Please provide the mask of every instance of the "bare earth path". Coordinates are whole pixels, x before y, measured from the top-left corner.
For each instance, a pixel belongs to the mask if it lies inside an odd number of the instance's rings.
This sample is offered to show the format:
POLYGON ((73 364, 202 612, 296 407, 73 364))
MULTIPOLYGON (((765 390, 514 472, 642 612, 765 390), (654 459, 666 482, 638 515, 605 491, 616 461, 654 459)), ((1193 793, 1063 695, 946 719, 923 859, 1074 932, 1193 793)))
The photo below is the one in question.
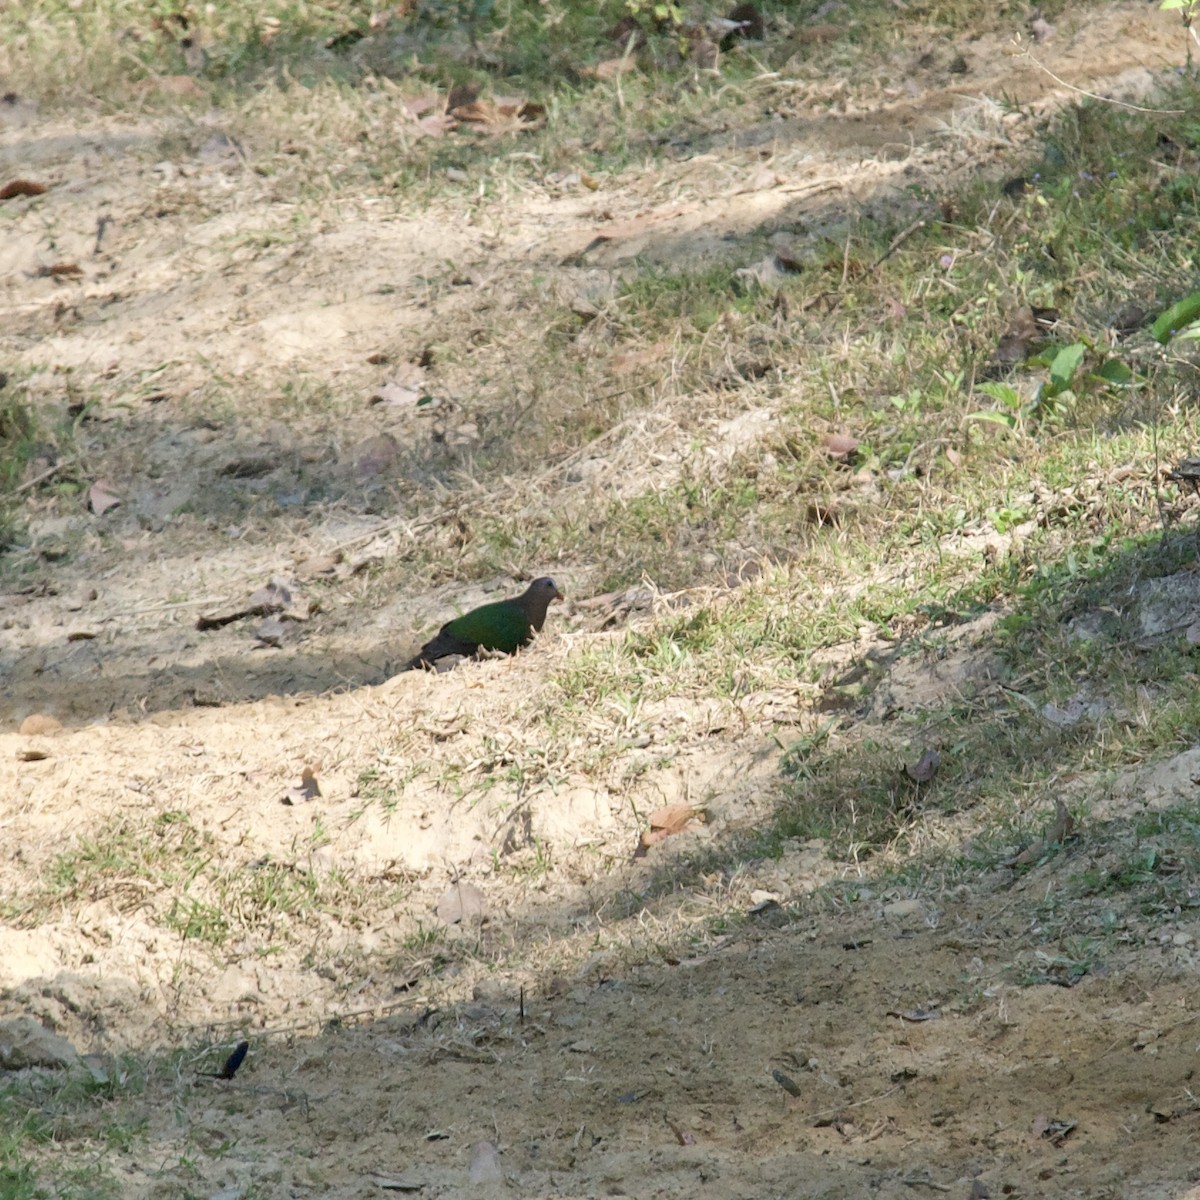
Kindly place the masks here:
MULTIPOLYGON (((709 824, 676 842, 693 850, 764 819, 780 782, 777 732, 805 722, 809 697, 759 692, 735 702, 685 698, 639 715, 641 741, 605 710, 573 741, 555 727, 549 675, 605 636, 586 608, 567 605, 528 654, 447 674, 388 676, 419 635, 485 591, 389 573, 419 545, 453 560, 455 509, 514 493, 512 479, 407 492, 397 463, 424 464, 435 420, 440 442, 485 437, 525 352, 521 297, 600 295, 629 263, 703 261, 760 227, 836 229, 840 215, 981 172, 1002 181, 1036 121, 1079 89, 1139 98, 1182 53, 1177 22, 1141 4, 1113 4, 1033 50, 1058 81, 1004 37, 964 43, 860 86, 763 84, 763 121, 701 137, 662 167, 632 166, 596 191, 551 181, 535 188, 497 166, 486 200, 466 185, 419 208, 306 177, 305 113, 280 130, 257 111, 63 119, 17 104, 0 113, 0 172, 55 184, 23 207, 0 241, 0 365, 34 369, 29 396, 49 413, 83 402, 82 469, 123 501, 97 517, 78 499, 31 504, 32 549, 0 601, 0 891, 25 913, 0 926, 0 1015, 33 1014, 85 1052, 143 1054, 252 1037, 252 1056, 235 1082, 195 1081, 192 1056, 148 1073, 134 1106, 145 1132, 126 1146, 88 1136, 45 1150, 49 1162, 104 1161, 126 1197, 375 1196, 384 1181, 418 1195, 905 1196, 1012 1196, 1193 1196, 1194 919, 1068 987, 1044 965, 1060 945, 1041 924, 1054 870, 913 897, 872 887, 783 923, 762 898, 796 902, 824 881, 859 874, 808 843, 717 878, 630 855, 647 811, 684 799, 705 805, 709 824), (443 412, 369 402, 397 367, 433 344, 465 344, 485 327, 499 385, 465 353, 434 376, 443 412), (309 608, 277 647, 253 637, 254 621, 198 631, 196 616, 231 611, 276 576, 309 608), (488 916, 446 928, 433 911, 455 881, 481 889, 488 916), (309 766, 322 794, 308 805, 280 803, 309 766), (504 771, 535 758, 553 767, 530 789, 504 771), (182 847, 204 866, 192 884, 170 873, 182 847), (60 733, 17 733, 31 713, 56 717, 60 733), (379 777, 405 782, 383 802, 371 787, 379 777), (713 917, 758 911, 721 935, 713 917), (77 263, 82 274, 38 274, 56 263, 77 263), (62 878, 68 851, 80 882, 62 878)), ((695 454, 752 450, 765 414, 729 408, 688 424, 671 400, 638 414, 588 458, 553 458, 519 503, 578 512, 695 454)), ((552 568, 576 601, 601 588, 606 565, 567 550, 552 568)), ((599 393, 616 368, 600 347, 579 378, 599 393)), ((1149 803, 1146 780, 1128 779, 1127 804, 1149 803)), ((1153 804, 1179 797, 1168 778, 1153 804)))

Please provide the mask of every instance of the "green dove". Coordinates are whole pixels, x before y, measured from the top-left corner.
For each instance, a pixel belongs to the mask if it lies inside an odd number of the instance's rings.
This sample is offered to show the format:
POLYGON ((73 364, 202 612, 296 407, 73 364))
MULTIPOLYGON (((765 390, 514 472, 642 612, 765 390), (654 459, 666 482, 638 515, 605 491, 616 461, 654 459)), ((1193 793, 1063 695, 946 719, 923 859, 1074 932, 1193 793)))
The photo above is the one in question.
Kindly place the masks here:
POLYGON ((521 595, 480 606, 446 623, 406 666, 405 670, 433 666, 437 660, 450 655, 472 656, 482 649, 511 654, 528 643, 543 626, 549 605, 564 598, 552 578, 542 577, 534 580, 521 595))

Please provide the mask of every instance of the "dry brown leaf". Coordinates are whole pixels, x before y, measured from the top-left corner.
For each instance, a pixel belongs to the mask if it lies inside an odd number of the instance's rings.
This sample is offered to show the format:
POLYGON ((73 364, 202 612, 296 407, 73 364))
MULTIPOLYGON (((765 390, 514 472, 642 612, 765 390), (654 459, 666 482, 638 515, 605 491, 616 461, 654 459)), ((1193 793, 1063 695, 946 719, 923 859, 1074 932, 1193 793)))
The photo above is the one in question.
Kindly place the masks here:
POLYGON ((650 828, 641 833, 634 857, 639 858, 644 856, 650 847, 691 827, 693 823, 703 823, 705 819, 704 812, 685 802, 661 808, 649 816, 650 828))
POLYGON ((456 121, 451 117, 445 114, 434 114, 416 121, 413 127, 421 136, 441 136, 456 127, 456 121))
POLYGON ((836 460, 847 460, 857 451, 859 443, 853 436, 841 433, 833 433, 825 436, 822 440, 822 445, 830 457, 836 460))
POLYGON ((112 490, 112 485, 104 481, 96 481, 90 486, 88 494, 88 506, 92 513, 99 516, 121 504, 121 497, 112 490))
POLYGON ((934 749, 926 749, 915 764, 906 764, 904 770, 910 780, 919 785, 930 782, 940 765, 940 756, 934 749))
POLYGON ((681 832, 694 820, 700 818, 702 814, 690 804, 680 803, 661 808, 650 815, 649 822, 651 830, 660 830, 669 835, 681 832))
POLYGON ((311 767, 305 767, 302 771, 300 786, 289 789, 282 800, 285 805, 296 806, 306 803, 322 795, 314 772, 311 767))
POLYGON ((593 67, 583 69, 580 73, 604 81, 610 80, 637 69, 637 63, 630 57, 620 57, 601 61, 593 67))
POLYGON ((48 189, 48 185, 24 179, 18 179, 12 181, 0 188, 0 201, 23 196, 34 196, 44 194, 48 189))

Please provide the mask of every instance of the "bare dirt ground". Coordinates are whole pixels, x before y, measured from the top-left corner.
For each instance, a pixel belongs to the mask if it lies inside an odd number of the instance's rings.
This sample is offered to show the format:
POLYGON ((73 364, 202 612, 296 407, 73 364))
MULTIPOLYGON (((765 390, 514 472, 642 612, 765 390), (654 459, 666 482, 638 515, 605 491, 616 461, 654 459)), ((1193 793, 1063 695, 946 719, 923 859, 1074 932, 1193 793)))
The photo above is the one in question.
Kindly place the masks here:
MULTIPOLYGON (((419 212, 342 191, 314 216, 297 200, 304 163, 280 132, 247 115, 44 118, 34 106, 8 105, 0 135, 4 173, 53 181, 0 242, 4 359, 36 370, 29 393, 41 405, 95 400, 79 433, 88 471, 123 501, 101 516, 53 500, 31 504, 32 554, 20 584, 0 597, 0 892, 30 898, 78 839, 146 854, 187 828, 232 877, 312 871, 343 903, 277 910, 269 890, 243 887, 236 902, 261 909, 243 941, 209 941, 167 920, 172 895, 108 873, 103 888, 65 897, 37 921, 0 926, 0 1015, 33 1015, 84 1052, 143 1054, 252 1038, 251 1059, 235 1081, 195 1080, 191 1054, 145 1077, 143 1134, 126 1147, 87 1138, 43 1150, 51 1163, 103 1161, 127 1197, 425 1194, 807 1196, 1194 1196, 1195 921, 1184 914, 1164 932, 1131 918, 1128 952, 1064 975, 1064 920, 1046 920, 1061 860, 1014 881, 1007 871, 938 895, 889 893, 812 843, 710 878, 673 865, 673 856, 765 820, 779 785, 779 730, 806 725, 813 697, 776 692, 723 703, 681 700, 639 715, 638 737, 598 766, 540 721, 555 698, 544 678, 605 634, 583 608, 558 609, 530 653, 441 675, 391 673, 422 633, 484 595, 442 576, 424 590, 381 590, 374 571, 422 541, 452 554, 454 506, 479 501, 466 487, 435 512, 408 512, 394 466, 432 427, 412 406, 369 404, 392 367, 485 312, 514 313, 504 353, 521 356, 520 297, 536 286, 571 296, 605 284, 635 255, 667 263, 700 259, 764 223, 834 227, 847 208, 901 203, 905 188, 1007 170, 1035 121, 1078 89, 1138 97, 1182 52, 1177 22, 1141 4, 1118 4, 1061 27, 1037 53, 1058 79, 996 37, 896 64, 895 79, 790 98, 781 117, 711 138, 660 170, 632 166, 596 193, 548 185, 488 199, 445 193, 419 212), (277 647, 255 638, 251 621, 199 632, 196 616, 230 611, 275 576, 313 608, 277 647), (708 824, 631 863, 645 813, 681 799, 704 805, 708 824), (445 927, 433 911, 455 881, 481 890, 487 915, 445 927), (506 762, 538 752, 559 767, 532 791, 501 777, 506 762), (836 877, 861 881, 851 900, 780 911, 836 877), (309 804, 280 803, 310 766, 323 794, 309 804), (370 799, 371 772, 407 780, 388 806, 370 799), (49 735, 16 732, 39 712, 65 726, 49 735), (754 911, 726 934, 712 933, 714 916, 754 911), (262 405, 227 406, 228 381, 262 405), (80 265, 82 276, 37 275, 63 261, 80 265)), ((549 461, 535 486, 502 481, 529 505, 584 511, 632 477, 666 476, 688 454, 752 451, 765 416, 731 407, 688 427, 676 411, 646 410, 581 460, 549 461)), ((493 414, 465 362, 438 379, 451 402, 443 436, 471 439, 493 414)), ((1112 794, 1114 821, 1189 796, 1186 763, 1156 788, 1136 774, 1112 794)), ((566 553, 552 569, 575 601, 599 587, 605 565, 566 553)), ((890 705, 921 704, 933 667, 893 682, 890 705)), ((590 737, 597 745, 627 738, 620 714, 596 711, 590 737)), ((1103 920, 1100 909, 1074 916, 1077 931, 1103 920)))

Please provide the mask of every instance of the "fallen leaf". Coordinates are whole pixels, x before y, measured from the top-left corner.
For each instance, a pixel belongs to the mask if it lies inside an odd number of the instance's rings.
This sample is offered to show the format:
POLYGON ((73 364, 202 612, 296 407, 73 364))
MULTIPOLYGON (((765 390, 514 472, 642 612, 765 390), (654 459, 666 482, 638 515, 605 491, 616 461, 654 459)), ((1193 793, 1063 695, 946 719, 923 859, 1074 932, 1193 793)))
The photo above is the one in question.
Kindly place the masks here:
POLYGON ((703 812, 686 803, 663 807, 652 814, 649 819, 650 829, 641 833, 638 846, 633 854, 635 859, 644 857, 650 847, 690 827, 693 821, 703 823, 705 816, 703 812))
POLYGON ((19 728, 19 733, 26 736, 51 735, 62 730, 63 726, 57 719, 47 714, 38 713, 30 715, 23 720, 19 728))
POLYGON ((904 770, 910 780, 919 785, 930 782, 940 765, 940 756, 935 750, 926 749, 916 763, 905 766, 904 770))
POLYGON ((7 200, 12 198, 34 196, 44 194, 48 189, 48 185, 24 179, 18 179, 12 181, 0 188, 0 201, 7 200))
POLYGON ((121 504, 121 497, 114 492, 111 485, 105 481, 96 481, 90 486, 88 494, 88 505, 93 514, 99 516, 121 504))
POLYGON ((830 457, 838 461, 849 460, 857 451, 859 444, 856 438, 848 434, 832 433, 822 438, 822 446, 830 457))
POLYGON ((607 81, 637 69, 637 63, 631 56, 604 60, 581 72, 602 81, 607 81))
POLYGON ((289 789, 282 800, 285 805, 296 806, 306 803, 321 796, 319 785, 314 772, 311 767, 305 767, 302 771, 300 786, 289 789))

